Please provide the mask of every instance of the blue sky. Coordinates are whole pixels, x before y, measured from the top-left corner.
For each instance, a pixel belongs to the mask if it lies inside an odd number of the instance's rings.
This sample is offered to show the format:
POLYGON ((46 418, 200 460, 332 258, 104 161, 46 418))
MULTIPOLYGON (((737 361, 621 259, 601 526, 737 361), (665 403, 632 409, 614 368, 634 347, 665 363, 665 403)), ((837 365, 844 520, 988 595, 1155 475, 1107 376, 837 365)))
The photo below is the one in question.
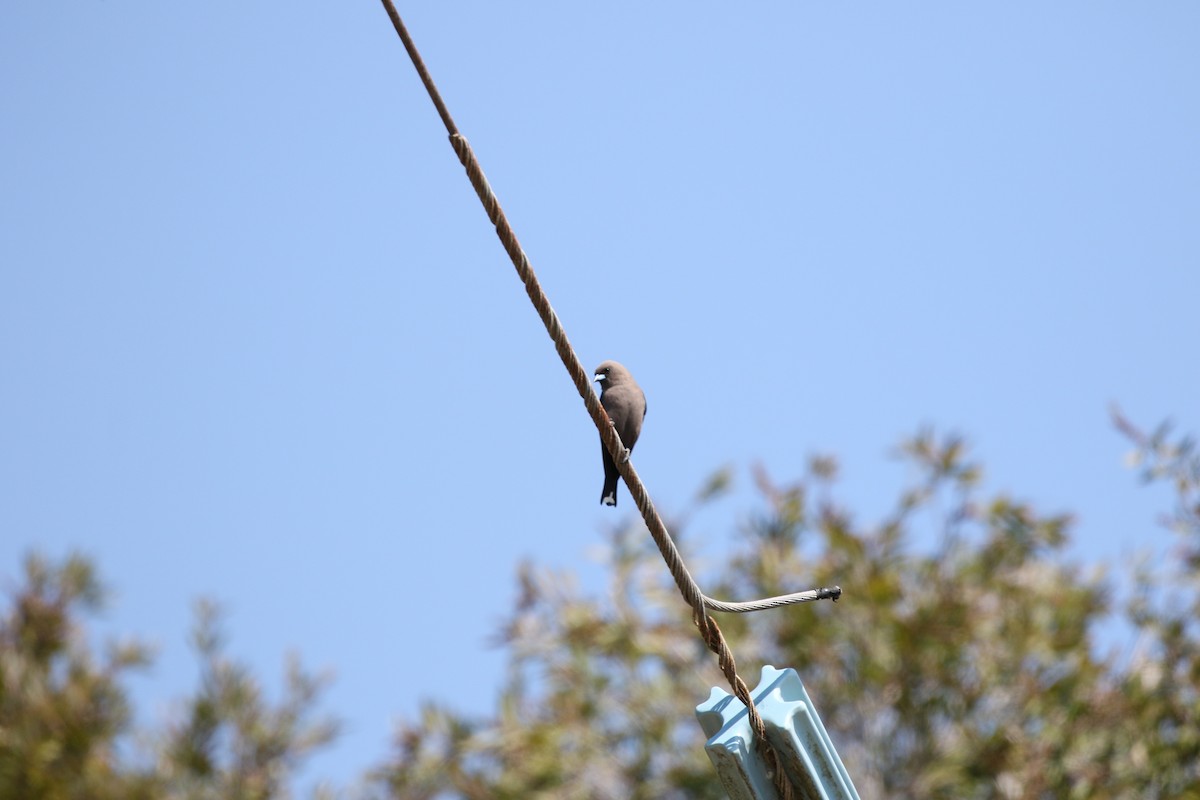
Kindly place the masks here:
MULTIPOLYGON (((490 710, 504 659, 487 641, 513 599, 513 568, 523 558, 579 573, 586 588, 603 585, 592 555, 604 527, 632 510, 625 492, 618 512, 597 505, 602 476, 596 434, 466 180, 395 34, 378 3, 7 3, 0 12, 0 499, 0 572, 8 586, 25 551, 91 553, 116 592, 103 627, 158 642, 160 660, 134 687, 149 719, 163 719, 196 674, 184 637, 196 596, 225 604, 232 649, 277 688, 287 650, 338 675, 325 704, 348 721, 347 733, 305 773, 345 781, 385 755, 391 723, 431 698, 480 713, 490 710)), ((474 147, 583 362, 619 359, 640 379, 651 407, 634 462, 664 511, 680 510, 714 468, 734 465, 741 489, 693 522, 711 565, 754 504, 746 469, 761 461, 782 481, 799 475, 809 454, 831 451, 843 460, 843 495, 867 522, 889 507, 905 477, 891 448, 924 423, 966 434, 986 466, 987 487, 1078 514, 1072 556, 1115 564, 1170 544, 1154 521, 1167 495, 1138 487, 1106 414, 1113 402, 1146 426, 1169 416, 1199 431, 1196 300, 1200 295, 1200 7, 1193 3, 824 4, 525 3, 401 4, 400 9, 458 123, 474 147)), ((697 678, 697 703, 719 674, 697 678)))

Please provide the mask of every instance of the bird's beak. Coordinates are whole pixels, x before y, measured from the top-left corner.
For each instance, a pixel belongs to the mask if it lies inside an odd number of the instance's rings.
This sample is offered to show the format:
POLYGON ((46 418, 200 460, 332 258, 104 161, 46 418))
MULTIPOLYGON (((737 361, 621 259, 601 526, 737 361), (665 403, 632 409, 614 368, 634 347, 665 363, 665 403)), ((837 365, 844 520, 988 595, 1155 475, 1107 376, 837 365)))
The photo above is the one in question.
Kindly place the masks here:
POLYGON ((594 381, 604 381, 606 378, 606 376, 602 374, 598 373, 594 375, 594 381))

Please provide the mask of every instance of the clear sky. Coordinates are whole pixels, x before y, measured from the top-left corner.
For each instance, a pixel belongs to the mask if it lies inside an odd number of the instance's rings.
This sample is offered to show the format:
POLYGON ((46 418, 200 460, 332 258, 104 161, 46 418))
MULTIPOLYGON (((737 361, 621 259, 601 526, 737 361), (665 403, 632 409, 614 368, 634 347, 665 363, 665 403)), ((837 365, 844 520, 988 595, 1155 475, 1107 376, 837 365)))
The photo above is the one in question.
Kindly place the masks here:
MULTIPOLYGON (((347 733, 309 772, 344 781, 385 755, 391 723, 429 698, 486 714, 502 677, 503 655, 487 643, 514 596, 513 568, 522 559, 579 573, 586 588, 602 585, 592 554, 604 526, 633 510, 623 487, 618 511, 598 506, 602 478, 598 438, 467 181, 379 3, 99 0, 58 4, 17 0, 0 8, 0 572, 9 587, 25 551, 91 553, 116 593, 103 626, 159 643, 158 666, 132 686, 150 718, 162 719, 196 674, 185 636, 195 597, 225 603, 232 650, 277 688, 286 651, 337 673, 325 707, 347 719, 347 733)), ((1200 281, 1200 3, 999 3, 400 3, 401 12, 507 211, 583 362, 624 361, 648 393, 649 413, 634 463, 664 511, 681 510, 705 477, 724 463, 736 468, 741 489, 693 523, 711 565, 754 503, 746 470, 758 461, 786 481, 817 451, 842 458, 846 499, 867 523, 889 506, 906 476, 889 452, 923 423, 966 434, 987 467, 987 486, 1077 516, 1072 556, 1115 564, 1170 542, 1153 521, 1167 495, 1138 487, 1106 412, 1113 402, 1145 426, 1169 416, 1200 432, 1197 303, 1200 281)))

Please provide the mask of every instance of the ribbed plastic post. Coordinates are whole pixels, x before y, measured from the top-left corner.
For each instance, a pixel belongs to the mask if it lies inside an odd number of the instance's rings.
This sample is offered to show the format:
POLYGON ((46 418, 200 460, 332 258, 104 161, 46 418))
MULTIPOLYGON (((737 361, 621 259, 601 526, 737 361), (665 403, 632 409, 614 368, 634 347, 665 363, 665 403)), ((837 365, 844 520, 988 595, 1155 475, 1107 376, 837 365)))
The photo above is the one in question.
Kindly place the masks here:
MULTIPOLYGON (((858 795, 796 671, 792 669, 779 670, 769 665, 763 667, 759 684, 751 694, 767 729, 767 736, 780 754, 792 783, 804 800, 861 800, 858 795)), ((705 748, 731 800, 778 800, 778 796, 753 743, 753 736, 744 705, 734 696, 714 687, 708 700, 696 707, 697 718, 708 739, 705 748)))

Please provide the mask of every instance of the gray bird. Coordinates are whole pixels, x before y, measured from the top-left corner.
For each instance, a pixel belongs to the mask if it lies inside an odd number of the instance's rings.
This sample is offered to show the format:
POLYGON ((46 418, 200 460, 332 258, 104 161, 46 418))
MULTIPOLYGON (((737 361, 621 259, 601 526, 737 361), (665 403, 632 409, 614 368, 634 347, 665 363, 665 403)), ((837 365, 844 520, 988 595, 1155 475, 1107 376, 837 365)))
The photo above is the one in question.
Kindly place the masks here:
MULTIPOLYGON (((645 395, 627 369, 620 363, 608 360, 595 369, 594 379, 601 384, 600 401, 613 423, 623 445, 631 451, 639 436, 647 408, 645 395)), ((619 475, 616 465, 602 441, 602 453, 605 476, 601 503, 610 506, 617 506, 617 487, 619 475)))

